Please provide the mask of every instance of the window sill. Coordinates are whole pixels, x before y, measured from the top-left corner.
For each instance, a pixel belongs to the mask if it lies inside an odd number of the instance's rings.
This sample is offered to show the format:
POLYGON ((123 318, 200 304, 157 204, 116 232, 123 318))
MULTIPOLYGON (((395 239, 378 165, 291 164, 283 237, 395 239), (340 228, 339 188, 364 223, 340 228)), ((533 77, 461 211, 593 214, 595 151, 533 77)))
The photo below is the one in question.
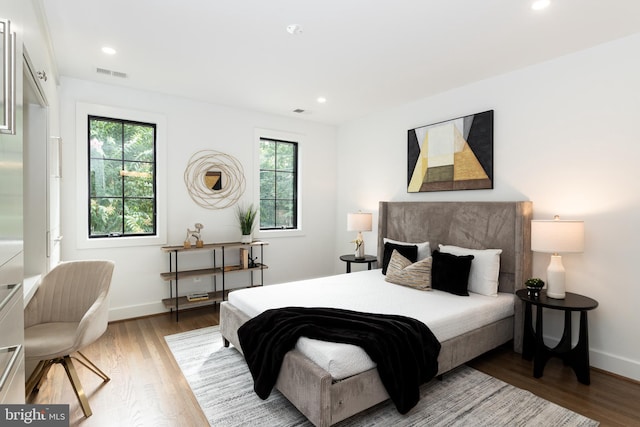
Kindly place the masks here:
POLYGON ((254 233, 254 236, 258 238, 265 239, 277 238, 286 237, 299 237, 305 235, 302 229, 288 229, 286 230, 261 230, 254 233))
POLYGON ((158 245, 162 245, 166 244, 166 238, 157 235, 155 236, 146 236, 101 238, 85 239, 78 239, 78 249, 92 249, 109 248, 130 247, 134 247, 158 245))

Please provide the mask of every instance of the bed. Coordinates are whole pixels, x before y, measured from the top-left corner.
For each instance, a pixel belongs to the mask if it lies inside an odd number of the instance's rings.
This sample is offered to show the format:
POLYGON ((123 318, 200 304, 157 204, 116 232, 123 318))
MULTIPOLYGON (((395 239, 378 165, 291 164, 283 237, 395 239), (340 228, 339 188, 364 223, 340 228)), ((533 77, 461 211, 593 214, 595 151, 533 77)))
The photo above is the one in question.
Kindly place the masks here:
MULTIPOLYGON (((380 264, 384 254, 384 238, 407 242, 429 242, 432 250, 443 244, 475 249, 503 249, 500 256, 499 295, 513 294, 531 274, 530 230, 532 207, 531 202, 379 202, 378 259, 380 264)), ((276 385, 277 389, 286 397, 316 426, 329 426, 385 400, 388 396, 375 367, 356 373, 346 371, 337 378, 329 372, 331 368, 322 364, 320 360, 312 361, 312 356, 302 348, 297 347, 286 354, 276 385)), ((514 349, 520 353, 522 342, 522 307, 511 297, 509 312, 491 319, 482 326, 474 329, 443 333, 438 327, 434 332, 441 340, 442 347, 438 359, 438 374, 442 374, 494 348, 513 340, 514 349)), ((237 333, 238 328, 262 309, 269 307, 269 301, 255 307, 244 306, 239 299, 231 298, 220 306, 220 327, 223 338, 241 351, 237 333)), ((378 269, 357 276, 352 273, 353 278, 364 277, 363 281, 372 280, 378 269)), ((296 300, 283 300, 283 306, 289 305, 296 300)), ((338 279, 333 276, 326 279, 327 284, 338 279)), ((255 290, 262 293, 270 286, 255 290)), ((264 301, 268 297, 261 296, 259 300, 264 301)))

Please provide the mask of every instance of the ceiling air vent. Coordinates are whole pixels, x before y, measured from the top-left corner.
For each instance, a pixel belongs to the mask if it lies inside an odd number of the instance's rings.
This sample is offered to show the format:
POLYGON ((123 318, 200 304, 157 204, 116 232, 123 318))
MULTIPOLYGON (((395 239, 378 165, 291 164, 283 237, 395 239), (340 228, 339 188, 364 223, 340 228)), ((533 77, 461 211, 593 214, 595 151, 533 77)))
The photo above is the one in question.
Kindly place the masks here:
POLYGON ((123 72, 108 70, 110 69, 98 68, 100 67, 96 68, 96 72, 99 74, 105 75, 122 78, 127 78, 127 74, 123 72))
POLYGON ((302 109, 301 109, 297 108, 299 109, 294 109, 293 112, 296 113, 302 113, 306 110, 302 109))

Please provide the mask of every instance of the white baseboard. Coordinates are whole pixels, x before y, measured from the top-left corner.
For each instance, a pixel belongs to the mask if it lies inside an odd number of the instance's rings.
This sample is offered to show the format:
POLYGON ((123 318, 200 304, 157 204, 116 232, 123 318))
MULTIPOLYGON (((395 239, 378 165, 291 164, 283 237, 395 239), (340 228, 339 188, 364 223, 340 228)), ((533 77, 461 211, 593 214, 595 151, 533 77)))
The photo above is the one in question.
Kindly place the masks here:
POLYGON ((115 321, 147 316, 161 313, 165 313, 168 311, 162 302, 158 301, 158 302, 147 303, 122 307, 112 308, 109 311, 109 321, 115 321))
POLYGON ((601 351, 590 349, 590 365, 599 369, 613 373, 636 381, 640 381, 640 362, 601 351))
MULTIPOLYGON (((590 366, 618 375, 637 381, 640 381, 640 362, 605 352, 601 350, 590 348, 589 357, 590 366)), ((544 335, 544 340, 547 346, 554 347, 560 342, 559 338, 544 335)), ((575 342, 571 344, 575 346, 575 342)))

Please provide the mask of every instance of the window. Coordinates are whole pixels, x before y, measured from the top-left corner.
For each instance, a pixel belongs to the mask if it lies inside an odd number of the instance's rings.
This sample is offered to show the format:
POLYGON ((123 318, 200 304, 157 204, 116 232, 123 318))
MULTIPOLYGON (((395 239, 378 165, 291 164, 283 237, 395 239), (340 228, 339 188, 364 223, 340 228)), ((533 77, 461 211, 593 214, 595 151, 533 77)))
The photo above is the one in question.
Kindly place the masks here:
POLYGON ((94 238, 156 235, 157 224, 156 179, 156 124, 89 115, 88 120, 88 237, 94 238))
POLYGON ((267 230, 298 229, 298 144, 294 142, 261 137, 259 149, 260 155, 260 230, 267 230))
MULTIPOLYGON (((64 217, 75 224, 74 234, 78 249, 98 249, 166 245, 167 241, 168 186, 167 131, 167 120, 165 115, 156 112, 128 109, 120 107, 79 102, 75 103, 76 166, 71 173, 75 178, 75 203, 62 208, 64 217), (116 159, 119 163, 116 176, 105 175, 105 181, 97 181, 97 177, 100 173, 99 165, 104 166, 103 171, 108 173, 108 167, 112 165, 112 153, 108 151, 104 140, 100 140, 104 157, 98 151, 92 152, 90 132, 93 119, 101 119, 106 122, 121 126, 119 155, 116 159), (98 233, 91 235, 92 214, 90 201, 92 191, 96 191, 96 203, 100 197, 118 199, 122 207, 118 216, 120 231, 105 228, 98 233), (127 143, 122 134, 129 135, 131 130, 124 132, 125 124, 153 127, 153 158, 139 158, 137 163, 131 151, 123 145, 127 143), (133 232, 129 224, 125 226, 129 209, 125 210, 127 201, 132 201, 137 198, 139 202, 146 200, 156 205, 152 209, 141 211, 154 213, 148 220, 155 222, 153 228, 144 228, 142 233, 133 232), (119 176, 121 171, 151 173, 153 193, 135 196, 121 187, 126 183, 130 184, 134 176, 119 176), (113 189, 107 185, 107 177, 114 179, 121 184, 119 194, 97 194, 99 190, 105 191, 113 189), (151 171, 126 168, 135 164, 140 165, 153 163, 151 171), (91 162, 95 162, 96 174, 92 179, 91 162)), ((114 202, 113 209, 120 207, 114 202)), ((125 172, 123 175, 134 175, 125 172)))

